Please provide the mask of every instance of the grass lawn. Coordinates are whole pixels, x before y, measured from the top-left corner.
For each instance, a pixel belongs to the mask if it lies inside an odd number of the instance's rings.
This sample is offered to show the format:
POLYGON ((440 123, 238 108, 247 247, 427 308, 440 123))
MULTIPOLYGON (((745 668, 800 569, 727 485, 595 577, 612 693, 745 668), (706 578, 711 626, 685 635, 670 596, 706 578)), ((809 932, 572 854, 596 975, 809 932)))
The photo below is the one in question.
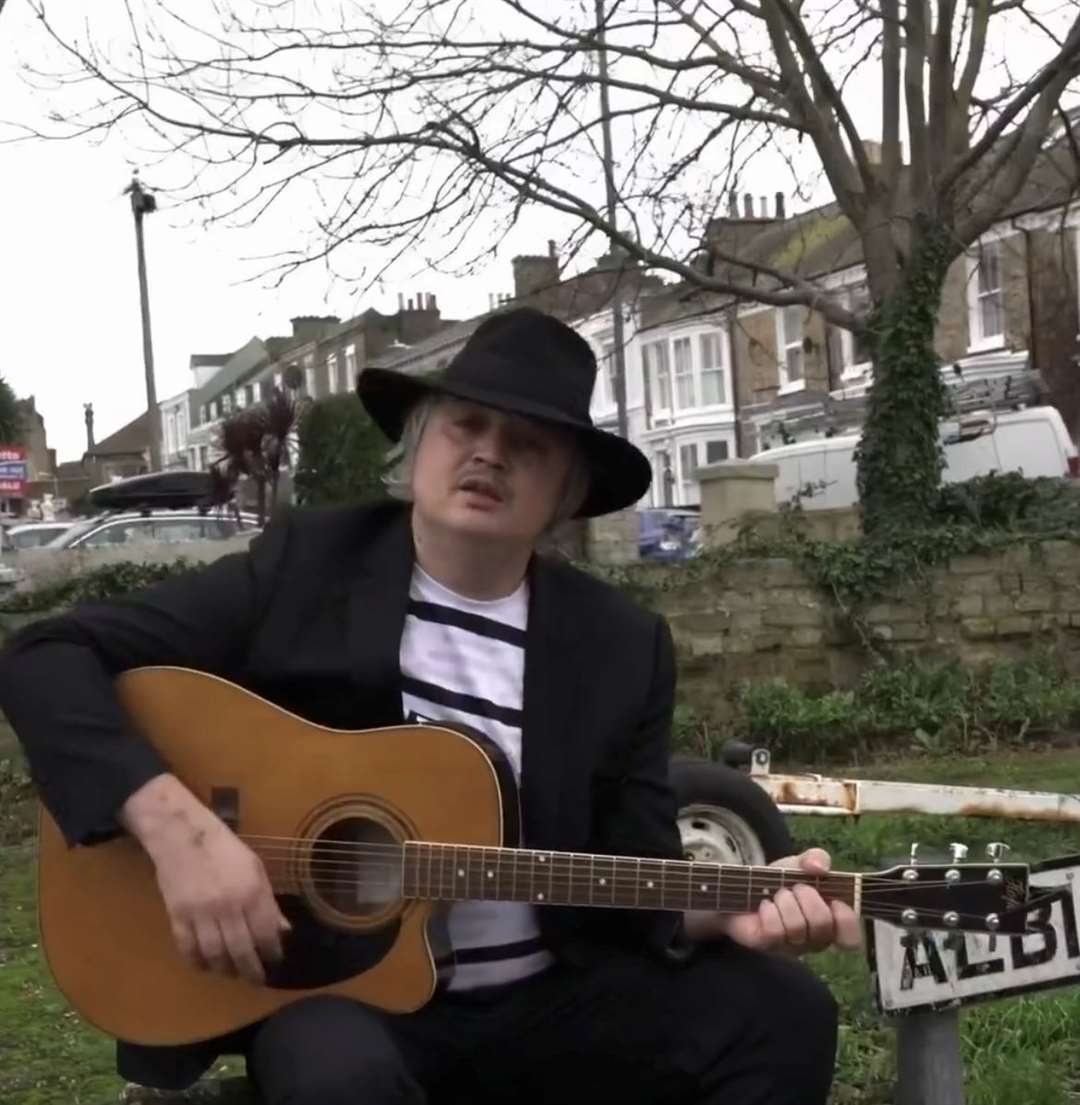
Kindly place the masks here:
MULTIPOLYGON (((14 843, 29 807, 0 776, 0 1101, 5 1105, 103 1105, 115 1101, 122 1082, 113 1073, 113 1047, 71 1013, 51 984, 38 949, 35 923, 33 854, 30 845, 14 843)), ((1077 1105, 1080 1101, 1080 988, 968 1009, 962 1017, 970 1105, 1077 1105)), ((919 839, 926 853, 959 839, 971 845, 973 858, 989 840, 1007 840, 1013 847, 1012 858, 1035 860, 1080 851, 1078 828, 1011 822, 904 816, 895 818, 867 817, 856 823, 845 819, 793 818, 793 828, 800 845, 821 844, 833 852, 837 869, 878 870, 906 856, 908 842, 919 839)), ((892 1030, 873 1011, 866 966, 861 955, 829 953, 813 961, 835 990, 842 1007, 841 1050, 833 1105, 888 1105, 893 1073, 892 1030)), ((1080 792, 1080 751, 1002 755, 982 759, 897 761, 859 770, 864 777, 968 783, 1080 792)), ((13 751, 0 730, 0 762, 13 751)))

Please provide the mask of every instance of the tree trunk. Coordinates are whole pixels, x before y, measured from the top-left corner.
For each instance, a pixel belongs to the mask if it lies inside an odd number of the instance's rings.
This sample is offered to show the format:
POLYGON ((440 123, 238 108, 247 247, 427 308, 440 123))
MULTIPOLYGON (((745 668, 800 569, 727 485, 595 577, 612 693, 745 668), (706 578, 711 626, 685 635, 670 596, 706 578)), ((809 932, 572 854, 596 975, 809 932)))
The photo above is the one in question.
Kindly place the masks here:
POLYGON ((935 503, 943 464, 938 425, 945 412, 946 395, 933 342, 945 275, 955 254, 955 247, 941 227, 917 227, 915 241, 903 281, 878 307, 871 324, 875 350, 873 383, 869 395, 866 425, 856 453, 864 532, 869 533, 926 523, 935 503))

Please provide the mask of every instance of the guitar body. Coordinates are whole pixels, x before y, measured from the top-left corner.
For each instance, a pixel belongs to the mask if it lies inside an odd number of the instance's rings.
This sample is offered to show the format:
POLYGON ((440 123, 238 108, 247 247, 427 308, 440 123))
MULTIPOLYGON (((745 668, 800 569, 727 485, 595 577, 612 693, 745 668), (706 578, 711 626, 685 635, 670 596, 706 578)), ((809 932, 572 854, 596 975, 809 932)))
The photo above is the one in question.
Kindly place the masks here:
POLYGON ((170 1045, 211 1038, 250 1024, 301 997, 319 993, 344 995, 395 1013, 416 1010, 432 996, 438 980, 440 906, 401 897, 395 863, 381 860, 385 884, 378 895, 357 896, 337 841, 346 841, 361 855, 381 856, 408 839, 490 846, 516 843, 516 799, 483 743, 457 730, 435 725, 410 725, 352 732, 331 730, 311 724, 225 681, 181 668, 149 668, 128 672, 117 681, 118 695, 137 727, 183 782, 261 853, 283 909, 293 924, 283 964, 269 968, 266 987, 202 971, 187 964, 177 952, 151 863, 139 844, 127 835, 94 847, 69 849, 48 812, 41 814, 39 908, 43 947, 57 984, 73 1006, 93 1024, 114 1037, 141 1044, 170 1045))

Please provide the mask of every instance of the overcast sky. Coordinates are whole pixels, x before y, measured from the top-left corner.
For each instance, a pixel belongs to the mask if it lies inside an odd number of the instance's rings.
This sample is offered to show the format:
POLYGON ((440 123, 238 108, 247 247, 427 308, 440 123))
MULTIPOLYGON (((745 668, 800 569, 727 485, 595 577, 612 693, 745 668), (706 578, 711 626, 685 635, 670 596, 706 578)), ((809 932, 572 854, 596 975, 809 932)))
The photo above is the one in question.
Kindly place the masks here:
MULTIPOLYGON (((145 409, 145 394, 133 223, 126 187, 135 168, 143 169, 143 182, 153 190, 157 171, 131 141, 115 134, 96 146, 85 140, 0 144, 0 306, 5 342, 0 371, 20 396, 34 395, 60 460, 78 459, 85 446, 83 403, 93 402, 99 441, 145 409)), ((489 267, 466 279, 430 274, 421 255, 398 269, 400 282, 362 295, 310 265, 278 287, 261 277, 268 263, 256 259, 295 246, 316 215, 295 200, 243 232, 220 225, 203 228, 191 208, 172 206, 163 195, 159 211, 147 218, 148 265, 158 398, 170 396, 190 386, 188 362, 192 353, 228 353, 251 338, 290 334, 290 316, 331 313, 345 319, 371 306, 386 312, 395 311, 399 294, 436 293, 445 318, 465 318, 487 310, 490 294, 512 292, 511 258, 518 253, 546 253, 548 238, 562 240, 571 228, 565 218, 542 210, 526 210, 489 267)), ((47 128, 48 99, 22 80, 21 66, 57 71, 69 67, 34 19, 25 0, 9 0, 0 14, 0 121, 47 128)), ((76 22, 92 9, 92 37, 107 48, 125 49, 130 37, 122 3, 94 0, 93 9, 57 0, 48 10, 76 22)), ((872 67, 845 87, 845 98, 864 137, 876 137, 879 109, 878 78, 872 67)), ((751 185, 757 195, 792 187, 778 152, 766 148, 755 155, 751 185)), ((817 173, 813 190, 816 203, 828 198, 824 180, 817 173)), ((88 83, 75 91, 90 98, 98 91, 88 83)), ((205 8, 205 2, 183 7, 185 15, 205 8)), ((602 243, 582 258, 587 262, 603 251, 602 243)), ((396 7, 400 0, 372 0, 396 7)), ((570 0, 544 0, 556 6, 570 0)))
MULTIPOLYGON (((0 145, 0 316, 4 338, 0 371, 20 396, 34 395, 60 460, 78 459, 84 448, 83 402, 93 402, 98 440, 144 410, 145 396, 133 221, 125 189, 140 155, 114 139, 96 148, 83 141, 0 145)), ((272 227, 248 235, 222 228, 206 231, 190 226, 191 212, 162 209, 146 221, 150 297, 158 395, 161 399, 189 387, 188 357, 194 352, 229 352, 255 335, 289 334, 292 315, 329 313, 347 317, 371 306, 388 312, 396 309, 397 293, 434 292, 446 317, 468 317, 487 309, 489 293, 512 291, 509 257, 521 252, 546 252, 547 238, 560 234, 552 216, 538 213, 524 220, 498 262, 472 280, 420 277, 359 298, 313 268, 274 289, 265 282, 243 283, 265 266, 244 259, 274 249, 272 227)), ((0 17, 0 119, 29 122, 41 117, 42 101, 19 77, 20 62, 42 56, 43 39, 21 0, 9 0, 0 17)))

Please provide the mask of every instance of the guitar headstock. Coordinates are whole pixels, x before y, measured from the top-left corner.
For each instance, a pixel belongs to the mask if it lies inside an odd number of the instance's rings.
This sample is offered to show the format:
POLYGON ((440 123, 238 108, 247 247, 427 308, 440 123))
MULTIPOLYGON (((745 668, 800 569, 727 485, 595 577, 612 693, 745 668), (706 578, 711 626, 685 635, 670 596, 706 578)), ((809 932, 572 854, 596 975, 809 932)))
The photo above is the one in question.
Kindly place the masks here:
POLYGON ((917 861, 917 845, 913 845, 910 861, 863 877, 861 905, 863 914, 908 929, 935 929, 1009 935, 1026 932, 1026 906, 1029 896, 1029 869, 1027 864, 1003 862, 1009 848, 1002 844, 990 844, 988 848, 988 863, 969 863, 965 861, 967 850, 963 845, 952 845, 953 863, 928 863, 917 861))

